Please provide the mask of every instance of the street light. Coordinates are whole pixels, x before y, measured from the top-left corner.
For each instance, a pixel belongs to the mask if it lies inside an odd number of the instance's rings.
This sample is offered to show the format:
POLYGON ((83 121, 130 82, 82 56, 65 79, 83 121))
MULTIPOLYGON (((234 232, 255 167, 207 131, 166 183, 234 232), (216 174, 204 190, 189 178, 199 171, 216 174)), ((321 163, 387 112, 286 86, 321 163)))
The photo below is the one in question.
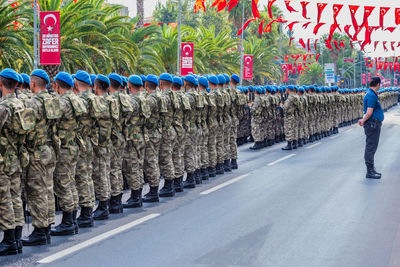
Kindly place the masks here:
POLYGON ((177 53, 177 76, 180 76, 180 56, 181 48, 180 50, 181 42, 181 33, 180 35, 181 29, 181 13, 182 11, 181 0, 177 0, 179 1, 171 1, 171 3, 178 4, 179 4, 179 10, 178 27, 178 36, 177 53))
POLYGON ((243 83, 244 71, 244 65, 243 67, 244 61, 244 29, 243 31, 244 23, 245 7, 245 3, 246 2, 242 1, 243 2, 242 11, 242 25, 241 42, 241 58, 240 75, 241 75, 240 79, 240 83, 241 87, 243 83))
POLYGON ((38 25, 37 18, 37 0, 34 0, 34 68, 35 70, 38 66, 38 50, 37 33, 37 29, 38 25))

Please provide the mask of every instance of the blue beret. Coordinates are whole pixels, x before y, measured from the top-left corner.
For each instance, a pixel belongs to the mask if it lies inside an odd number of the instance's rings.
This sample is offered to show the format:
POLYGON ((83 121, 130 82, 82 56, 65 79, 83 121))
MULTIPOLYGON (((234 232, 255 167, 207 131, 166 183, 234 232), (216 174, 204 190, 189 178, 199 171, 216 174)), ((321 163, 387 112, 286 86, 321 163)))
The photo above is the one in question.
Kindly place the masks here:
POLYGON ((94 74, 90 74, 91 85, 94 85, 96 77, 96 75, 94 74))
POLYGON ((128 82, 128 78, 124 76, 121 76, 122 82, 123 82, 123 86, 126 86, 128 82))
POLYGON ((181 86, 183 86, 183 83, 181 78, 179 77, 174 77, 173 79, 173 83, 178 84, 181 86))
POLYGON ((162 80, 167 81, 172 83, 173 81, 172 75, 171 75, 167 73, 162 73, 159 78, 159 80, 162 80))
POLYGON ((141 80, 142 78, 142 80, 143 85, 146 80, 146 76, 144 75, 140 75, 141 80))
POLYGON ((69 73, 65 72, 59 72, 55 78, 54 80, 56 81, 59 80, 64 82, 70 86, 71 87, 75 86, 74 85, 74 82, 71 75, 69 73))
POLYGON ((207 88, 209 87, 209 83, 207 79, 208 78, 202 76, 201 78, 200 76, 198 80, 199 84, 200 84, 207 88))
POLYGON ((1 70, 0 76, 4 78, 11 79, 15 80, 15 81, 19 82, 19 79, 18 74, 15 70, 8 68, 7 68, 2 71, 1 70))
POLYGON ((225 83, 229 83, 230 82, 230 78, 229 75, 228 75, 224 73, 225 74, 222 74, 224 77, 226 81, 225 83))
POLYGON ((21 75, 17 73, 18 75, 18 81, 19 83, 23 83, 24 82, 22 76, 21 75))
POLYGON ((110 79, 112 79, 116 81, 122 86, 124 86, 123 83, 121 76, 115 73, 110 73, 107 77, 110 79))
POLYGON ((195 86, 197 86, 198 88, 199 84, 199 83, 197 79, 196 75, 191 75, 194 76, 195 80, 195 84, 194 82, 195 86))
POLYGON ((240 82, 240 77, 236 74, 232 74, 231 79, 238 83, 240 82))
POLYGON ((225 84, 226 82, 225 77, 221 74, 219 75, 217 75, 219 85, 220 84, 225 84))
POLYGON ((24 83, 29 84, 30 84, 30 79, 29 75, 28 75, 24 73, 21 74, 21 75, 24 81, 24 83))
POLYGON ((90 85, 92 84, 90 76, 87 72, 82 70, 78 70, 76 74, 75 75, 75 79, 82 82, 90 85))
POLYGON ((103 75, 99 74, 100 75, 97 75, 96 79, 97 79, 103 82, 107 83, 108 87, 110 86, 110 82, 109 78, 103 75))
POLYGON ((36 76, 45 80, 48 85, 50 82, 49 76, 48 75, 44 70, 40 69, 35 69, 31 74, 31 76, 36 76))
POLYGON ((195 77, 194 76, 189 74, 190 75, 186 75, 184 78, 184 80, 185 80, 192 83, 192 84, 196 85, 196 83, 198 84, 195 77))
POLYGON ((151 82, 157 85, 157 86, 159 85, 158 78, 156 75, 150 74, 146 77, 146 82, 149 81, 147 82, 151 82))
POLYGON ((208 78, 209 82, 216 85, 219 84, 218 78, 214 75, 209 75, 208 78))
POLYGON ((131 75, 129 78, 129 82, 133 84, 134 85, 138 85, 143 86, 143 82, 141 78, 142 77, 140 77, 137 75, 131 75))

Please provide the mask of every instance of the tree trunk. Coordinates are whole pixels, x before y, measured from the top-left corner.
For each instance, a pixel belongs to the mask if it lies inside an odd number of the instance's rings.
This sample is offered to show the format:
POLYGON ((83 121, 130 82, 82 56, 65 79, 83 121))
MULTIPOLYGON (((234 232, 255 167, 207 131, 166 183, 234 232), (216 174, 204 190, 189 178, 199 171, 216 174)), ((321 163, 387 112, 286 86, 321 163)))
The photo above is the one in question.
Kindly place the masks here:
POLYGON ((58 74, 60 65, 43 65, 43 69, 46 71, 49 76, 50 80, 52 81, 54 77, 58 74))
POLYGON ((137 24, 137 28, 138 27, 140 28, 144 26, 144 0, 137 0, 137 15, 139 16, 139 20, 137 24))

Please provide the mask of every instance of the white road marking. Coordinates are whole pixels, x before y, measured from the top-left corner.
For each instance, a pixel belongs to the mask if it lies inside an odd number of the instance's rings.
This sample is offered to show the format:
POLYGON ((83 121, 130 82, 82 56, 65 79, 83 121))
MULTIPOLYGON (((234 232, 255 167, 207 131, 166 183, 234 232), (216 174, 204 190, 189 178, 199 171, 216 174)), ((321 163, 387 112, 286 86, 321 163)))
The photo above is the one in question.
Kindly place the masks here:
POLYGON ((242 179, 247 177, 248 175, 249 174, 245 174, 232 179, 219 185, 204 191, 199 194, 204 195, 206 195, 216 191, 220 189, 238 181, 242 179))
POLYGON ((336 136, 330 137, 330 139, 334 139, 339 137, 337 134, 336 136))
POLYGON ((45 258, 38 261, 38 263, 44 264, 45 263, 50 263, 82 249, 92 245, 108 238, 112 236, 120 233, 140 224, 147 221, 159 216, 161 214, 153 213, 134 221, 114 229, 78 244, 63 250, 45 258))
POLYGON ((317 146, 321 144, 321 142, 317 142, 319 143, 316 143, 310 146, 306 147, 306 149, 310 149, 317 146))
POLYGON ((272 166, 282 161, 290 158, 296 155, 297 154, 290 154, 277 160, 268 164, 268 166, 272 166))

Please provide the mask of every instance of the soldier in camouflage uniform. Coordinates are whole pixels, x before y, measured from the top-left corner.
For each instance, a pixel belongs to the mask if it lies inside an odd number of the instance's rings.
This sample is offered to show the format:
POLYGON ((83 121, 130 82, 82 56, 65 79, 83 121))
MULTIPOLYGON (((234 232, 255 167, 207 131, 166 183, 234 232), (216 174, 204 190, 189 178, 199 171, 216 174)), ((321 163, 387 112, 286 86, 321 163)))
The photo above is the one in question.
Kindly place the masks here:
POLYGON ((144 126, 146 121, 150 116, 151 112, 147 103, 145 93, 141 89, 143 85, 141 78, 135 75, 129 76, 128 84, 133 110, 131 116, 127 121, 125 133, 127 137, 126 156, 126 179, 131 191, 130 197, 123 206, 125 208, 137 208, 142 206, 142 192, 144 181, 143 167, 145 154, 145 148, 148 137, 144 135, 144 126))
POLYGON ((175 193, 174 185, 175 173, 173 158, 173 148, 176 141, 177 134, 173 125, 175 110, 180 110, 180 102, 177 97, 175 92, 173 92, 171 88, 173 80, 172 76, 168 73, 164 73, 160 75, 159 82, 159 86, 162 93, 162 97, 166 104, 167 112, 163 113, 161 118, 162 122, 162 135, 160 144, 159 163, 161 175, 164 177, 164 185, 159 194, 160 197, 173 197, 175 193))
POLYGON ((98 75, 95 81, 94 89, 97 96, 90 100, 93 114, 96 119, 94 125, 95 130, 93 134, 92 141, 94 154, 92 179, 94 184, 95 194, 99 202, 98 206, 93 215, 94 220, 101 220, 108 219, 109 215, 109 209, 108 204, 111 194, 110 172, 111 142, 111 135, 112 123, 109 103, 107 100, 107 91, 110 85, 109 79, 103 75, 98 75))
POLYGON ((299 106, 298 99, 296 95, 294 86, 290 85, 287 87, 288 97, 282 106, 284 113, 284 123, 285 137, 287 142, 287 146, 281 149, 286 150, 291 150, 297 148, 298 133, 297 130, 297 111, 299 106))
POLYGON ((55 169, 56 161, 55 149, 59 149, 59 140, 56 134, 56 120, 61 117, 61 113, 59 100, 48 93, 45 86, 50 82, 47 73, 42 70, 34 70, 31 75, 30 80, 30 88, 35 95, 25 101, 25 106, 33 109, 36 117, 36 126, 31 133, 28 134, 26 141, 26 146, 29 153, 29 164, 27 167, 27 174, 25 188, 27 203, 30 209, 30 214, 32 218, 33 231, 28 238, 21 240, 24 246, 46 245, 50 243, 50 225, 55 223, 55 205, 53 179, 53 173, 55 169))
POLYGON ((307 123, 307 119, 308 117, 306 111, 308 107, 308 103, 306 98, 304 94, 305 91, 303 87, 298 87, 298 91, 299 109, 298 125, 299 133, 298 146, 301 147, 305 144, 307 138, 308 139, 307 123))
POLYGON ((61 143, 61 147, 57 154, 57 162, 54 174, 54 191, 59 200, 60 206, 63 212, 62 222, 51 231, 51 235, 57 236, 64 235, 70 235, 77 234, 78 225, 76 223, 76 211, 78 208, 79 199, 75 181, 75 176, 76 166, 78 158, 79 148, 76 142, 76 134, 78 127, 78 118, 82 115, 88 112, 82 99, 74 94, 72 90, 73 80, 70 74, 61 71, 55 78, 55 87, 56 91, 60 96, 61 117, 58 122, 57 127, 57 135, 60 139, 61 143))
POLYGON ((239 123, 242 119, 243 115, 243 108, 246 103, 244 98, 240 91, 236 88, 240 82, 240 77, 236 74, 232 74, 230 81, 230 91, 232 103, 232 108, 231 112, 232 120, 230 140, 230 151, 231 169, 238 169, 238 165, 237 160, 238 156, 237 149, 237 139, 239 123))
POLYGON ((262 114, 264 109, 263 104, 264 106, 262 97, 263 91, 262 87, 257 87, 256 89, 254 102, 252 104, 250 108, 251 114, 251 133, 253 137, 255 142, 254 146, 249 149, 257 150, 260 149, 264 147, 264 138, 261 127, 263 120, 262 114))
POLYGON ((232 104, 230 95, 228 91, 229 84, 230 80, 229 76, 225 77, 222 73, 216 77, 219 79, 219 89, 222 95, 224 100, 223 117, 223 145, 224 143, 223 152, 223 158, 224 162, 223 165, 224 172, 228 172, 232 171, 229 157, 230 153, 230 141, 231 129, 232 119, 230 113, 232 104))
POLYGON ((0 227, 4 234, 3 240, 0 244, 0 256, 22 253, 21 237, 24 220, 21 193, 21 175, 22 167, 26 167, 28 160, 28 156, 24 144, 26 135, 35 125, 35 116, 32 109, 25 108, 23 102, 16 98, 14 91, 18 81, 18 75, 14 70, 6 69, 0 73, 0 90, 2 93, 2 97, 0 101, 0 121, 1 141, 0 150, 1 148, 0 181, 0 227))
POLYGON ((217 98, 218 96, 217 91, 217 87, 218 81, 217 77, 213 75, 208 75, 209 87, 210 91, 207 96, 208 102, 208 106, 209 106, 207 115, 208 119, 208 141, 207 146, 209 162, 208 164, 209 166, 208 171, 209 177, 216 177, 216 169, 218 161, 217 160, 218 156, 217 151, 217 138, 218 134, 219 124, 217 117, 218 113, 217 98))
POLYGON ((207 88, 208 90, 209 85, 208 81, 206 77, 198 77, 199 86, 198 88, 200 101, 203 102, 203 107, 200 111, 200 121, 199 126, 201 129, 201 137, 199 145, 200 149, 200 171, 202 180, 209 180, 209 175, 208 171, 209 163, 208 145, 209 133, 208 118, 209 110, 209 106, 207 88))

